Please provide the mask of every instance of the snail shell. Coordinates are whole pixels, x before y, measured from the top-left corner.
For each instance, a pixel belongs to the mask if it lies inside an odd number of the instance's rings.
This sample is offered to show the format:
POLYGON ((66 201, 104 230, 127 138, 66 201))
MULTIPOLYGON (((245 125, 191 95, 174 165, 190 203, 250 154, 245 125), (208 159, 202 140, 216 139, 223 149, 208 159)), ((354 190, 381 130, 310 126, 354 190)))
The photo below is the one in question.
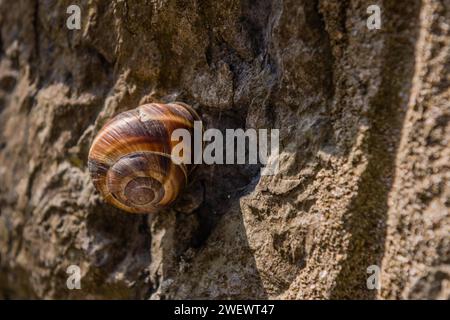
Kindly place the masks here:
POLYGON ((106 201, 123 210, 134 213, 152 213, 163 207, 170 205, 177 197, 181 190, 187 184, 188 174, 192 171, 193 166, 173 163, 171 159, 172 148, 177 144, 184 142, 171 141, 172 132, 177 129, 182 128, 189 130, 193 136, 194 121, 200 121, 200 118, 193 108, 185 104, 177 102, 176 103, 164 104, 153 103, 140 106, 135 109, 119 114, 104 125, 95 138, 89 152, 88 161, 88 166, 94 185, 106 201))

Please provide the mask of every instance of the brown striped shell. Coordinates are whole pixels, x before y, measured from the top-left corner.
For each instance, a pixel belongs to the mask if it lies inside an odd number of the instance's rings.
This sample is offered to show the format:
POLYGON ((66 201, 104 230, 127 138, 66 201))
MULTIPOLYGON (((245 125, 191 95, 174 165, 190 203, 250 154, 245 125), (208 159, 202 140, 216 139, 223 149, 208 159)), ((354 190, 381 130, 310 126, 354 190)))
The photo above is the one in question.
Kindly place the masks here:
POLYGON ((134 213, 152 213, 163 207, 170 205, 176 198, 187 182, 188 175, 193 168, 184 164, 178 165, 172 162, 171 155, 172 149, 179 141, 171 141, 171 135, 174 130, 181 128, 188 129, 193 137, 193 127, 194 121, 201 121, 198 115, 189 105, 178 103, 163 104, 153 103, 140 106, 135 109, 119 114, 104 125, 94 140, 88 155, 88 165, 94 185, 106 201, 126 211, 134 213))

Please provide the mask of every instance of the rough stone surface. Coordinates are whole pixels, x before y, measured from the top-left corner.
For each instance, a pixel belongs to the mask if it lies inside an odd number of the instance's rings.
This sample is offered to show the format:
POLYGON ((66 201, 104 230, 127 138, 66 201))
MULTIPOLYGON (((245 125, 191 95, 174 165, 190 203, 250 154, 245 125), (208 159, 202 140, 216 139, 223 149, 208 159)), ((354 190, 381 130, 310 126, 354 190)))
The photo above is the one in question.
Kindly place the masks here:
POLYGON ((382 7, 382 29, 366 29, 367 9, 372 0, 283 0, 197 1, 193 0, 115 1, 98 0, 78 1, 82 14, 82 30, 66 29, 67 7, 77 1, 0 0, 0 298, 136 298, 140 299, 221 298, 237 299, 450 298, 450 0, 376 1, 382 7), (112 115, 150 101, 183 101, 197 108, 207 128, 280 128, 280 174, 262 177, 258 165, 202 165, 196 170, 189 185, 173 207, 151 216, 127 214, 104 203, 91 183, 86 164, 89 147, 97 131, 112 115), (66 289, 67 267, 74 264, 82 270, 81 290, 66 289), (381 290, 367 289, 368 265, 381 267, 381 290))

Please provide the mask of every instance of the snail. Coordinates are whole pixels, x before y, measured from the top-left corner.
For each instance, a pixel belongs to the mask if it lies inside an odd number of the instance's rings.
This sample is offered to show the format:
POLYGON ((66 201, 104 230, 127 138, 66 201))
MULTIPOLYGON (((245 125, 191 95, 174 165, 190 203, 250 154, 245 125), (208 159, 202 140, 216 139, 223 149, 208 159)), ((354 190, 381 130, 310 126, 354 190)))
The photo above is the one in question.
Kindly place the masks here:
POLYGON ((200 117, 194 109, 185 103, 176 102, 167 104, 153 103, 142 105, 134 109, 119 114, 106 123, 95 138, 90 149, 88 159, 88 166, 93 183, 96 188, 107 202, 130 213, 153 213, 172 204, 188 181, 188 177, 195 165, 181 163, 177 164, 172 161, 171 156, 172 150, 177 143, 184 143, 170 140, 172 132, 177 129, 186 129, 192 133, 195 121, 200 121, 200 117))

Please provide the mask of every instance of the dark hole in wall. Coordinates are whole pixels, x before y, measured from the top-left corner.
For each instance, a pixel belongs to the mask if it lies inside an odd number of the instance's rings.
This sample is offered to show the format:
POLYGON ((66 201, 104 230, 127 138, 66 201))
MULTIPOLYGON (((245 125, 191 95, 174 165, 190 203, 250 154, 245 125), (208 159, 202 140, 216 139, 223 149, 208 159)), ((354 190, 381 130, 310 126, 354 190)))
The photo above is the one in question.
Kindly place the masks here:
MULTIPOLYGON (((221 218, 239 198, 253 190, 257 182, 260 172, 261 165, 257 164, 253 165, 245 164, 241 165, 233 164, 211 164, 213 165, 202 164, 197 167, 191 178, 196 182, 191 188, 187 188, 186 193, 181 195, 181 197, 189 197, 194 191, 196 196, 202 198, 202 203, 194 212, 197 218, 197 228, 193 236, 188 243, 183 244, 186 249, 189 246, 196 248, 202 247, 217 223, 221 218)), ((208 115, 208 120, 204 123, 205 129, 210 128, 214 128, 218 129, 222 132, 224 139, 223 154, 226 158, 225 145, 225 129, 241 129, 246 130, 245 125, 246 113, 236 113, 232 111, 227 111, 205 110, 208 115)), ((246 159, 248 159, 248 144, 246 144, 246 159)))

